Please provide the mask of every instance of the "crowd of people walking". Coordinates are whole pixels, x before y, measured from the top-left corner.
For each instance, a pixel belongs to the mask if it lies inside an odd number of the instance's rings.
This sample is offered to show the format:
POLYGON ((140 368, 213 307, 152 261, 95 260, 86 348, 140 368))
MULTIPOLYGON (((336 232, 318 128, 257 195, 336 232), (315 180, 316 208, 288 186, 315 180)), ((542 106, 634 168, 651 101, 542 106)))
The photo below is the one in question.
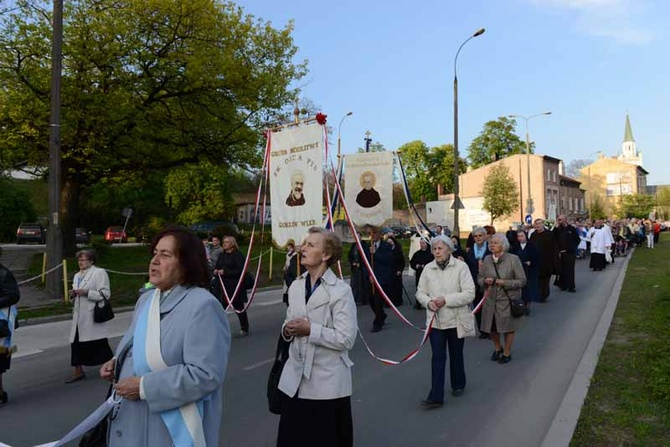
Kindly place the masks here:
MULTIPOLYGON (((226 373, 231 333, 224 310, 230 301, 241 325, 237 337, 249 336, 249 320, 245 308, 249 283, 245 276, 245 256, 232 236, 203 241, 186 229, 175 226, 158 234, 152 244, 148 286, 137 302, 130 326, 113 353, 107 338, 106 324, 95 319, 95 309, 112 295, 107 271, 97 266, 96 251, 88 249, 76 253, 79 269, 72 282, 73 317, 70 335, 73 375, 65 381, 70 384, 86 378, 83 366, 101 365, 99 376, 113 383, 110 389, 119 399, 108 418, 108 445, 140 446, 179 445, 185 438, 194 445, 217 445, 221 418, 222 384, 226 373)), ((465 392, 468 378, 464 360, 465 338, 477 336, 490 339, 492 350, 490 360, 503 365, 512 361, 514 341, 524 315, 530 316, 532 303, 548 302, 552 285, 566 292, 576 293, 575 272, 577 261, 589 255, 588 266, 598 273, 633 246, 653 248, 658 241, 660 223, 633 219, 612 222, 599 219, 592 222, 570 221, 561 214, 551 229, 543 219, 536 219, 531 227, 510 228, 505 234, 490 226, 474 228, 463 250, 457 237, 443 233, 421 238, 418 249, 408 261, 415 274, 415 307, 425 310, 431 350, 431 386, 421 405, 428 410, 444 406, 448 359, 450 395, 460 398, 465 392)), ((402 306, 405 259, 400 242, 372 227, 366 228, 369 239, 353 245, 348 254, 352 274, 350 285, 337 277, 332 268, 343 256, 343 243, 335 233, 314 226, 300 246, 290 240, 283 270, 283 299, 288 309, 279 333, 288 353, 276 388, 282 395, 277 446, 353 445, 353 424, 351 412, 352 364, 349 355, 358 333, 357 305, 370 305, 373 314, 372 333, 383 331, 387 305, 402 306)), ((2 385, 2 374, 9 369, 19 289, 10 271, 0 264, 0 322, 7 321, 8 330, 0 323, 0 404, 9 399, 2 385)))

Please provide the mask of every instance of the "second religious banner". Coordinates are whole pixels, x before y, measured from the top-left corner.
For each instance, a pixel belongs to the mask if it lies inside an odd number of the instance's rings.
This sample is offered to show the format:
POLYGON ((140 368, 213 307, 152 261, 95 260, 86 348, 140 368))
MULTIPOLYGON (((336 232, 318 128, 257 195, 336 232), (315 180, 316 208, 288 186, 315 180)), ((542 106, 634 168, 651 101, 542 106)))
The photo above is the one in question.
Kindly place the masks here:
POLYGON ((310 227, 322 225, 323 218, 323 170, 322 166, 323 140, 322 126, 317 123, 297 127, 287 128, 271 134, 270 159, 270 179, 273 239, 278 246, 283 247, 292 239, 297 245, 301 243, 310 227))
POLYGON ((352 222, 357 226, 371 225, 380 226, 388 219, 393 217, 392 193, 393 189, 393 152, 374 152, 346 155, 345 181, 345 195, 347 208, 352 222))

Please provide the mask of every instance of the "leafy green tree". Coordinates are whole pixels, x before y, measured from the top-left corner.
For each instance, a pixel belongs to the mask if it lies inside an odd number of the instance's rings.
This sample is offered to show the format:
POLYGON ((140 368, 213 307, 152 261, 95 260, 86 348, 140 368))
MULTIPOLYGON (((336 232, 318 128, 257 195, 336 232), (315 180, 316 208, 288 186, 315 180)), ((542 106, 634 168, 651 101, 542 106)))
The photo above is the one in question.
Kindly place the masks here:
POLYGON ((10 241, 14 239, 16 235, 16 231, 20 223, 25 222, 34 222, 36 218, 36 214, 28 193, 15 186, 11 179, 0 176, 0 216, 3 216, 0 220, 0 241, 10 241))
MULTIPOLYGON (((453 160, 454 153, 453 146, 449 144, 429 148, 423 141, 415 140, 401 146, 398 150, 402 158, 403 165, 413 199, 418 202, 423 198, 427 200, 437 200, 437 185, 444 185, 446 193, 453 191, 453 160)), ((465 160, 460 159, 459 172, 465 172, 466 168, 465 160)))
POLYGON ((511 175, 507 166, 501 164, 492 167, 484 181, 483 189, 481 193, 484 200, 483 207, 491 216, 491 226, 497 218, 509 215, 518 208, 518 191, 516 183, 511 175))
POLYGON ((599 194, 593 194, 593 196, 590 200, 589 211, 589 219, 603 219, 607 217, 603 200, 599 194))
MULTIPOLYGON (((203 0, 70 0, 65 2, 63 55, 61 145, 62 158, 61 217, 66 237, 70 237, 81 212, 81 204, 87 189, 108 179, 112 187, 151 172, 167 172, 173 168, 207 161, 217 166, 258 165, 260 158, 258 147, 262 147, 262 128, 294 98, 297 92, 291 86, 306 74, 306 63, 294 63, 297 49, 292 40, 293 23, 280 30, 247 14, 232 2, 203 0)), ((24 162, 30 166, 46 166, 48 162, 50 81, 51 21, 47 0, 18 1, 16 8, 0 18, 0 135, 1 158, 9 163, 24 162)))
POLYGON ((665 187, 660 187, 656 194, 657 208, 659 215, 662 219, 666 219, 670 218, 670 187, 664 186, 665 187))
POLYGON ((222 218, 229 219, 234 217, 236 211, 229 190, 229 176, 227 170, 218 168, 211 164, 203 162, 197 165, 189 165, 173 169, 166 178, 166 199, 176 211, 176 221, 185 225, 191 224, 200 220, 222 218))
MULTIPOLYGON (((487 122, 484 126, 482 132, 472 142, 468 148, 469 155, 468 156, 470 166, 475 169, 501 158, 516 154, 525 153, 526 149, 526 144, 519 136, 515 134, 516 120, 511 118, 504 117, 500 117, 496 120, 487 122)), ((531 142, 530 149, 532 154, 534 151, 534 144, 531 142)))
POLYGON ((629 217, 644 218, 648 217, 650 212, 654 209, 656 202, 655 198, 651 195, 647 194, 633 194, 622 196, 617 211, 620 217, 629 217))
MULTIPOLYGON (((384 145, 380 142, 372 142, 370 145, 370 152, 384 152, 387 150, 384 145)), ((364 153, 366 152, 364 148, 358 148, 357 152, 360 153, 364 153)))

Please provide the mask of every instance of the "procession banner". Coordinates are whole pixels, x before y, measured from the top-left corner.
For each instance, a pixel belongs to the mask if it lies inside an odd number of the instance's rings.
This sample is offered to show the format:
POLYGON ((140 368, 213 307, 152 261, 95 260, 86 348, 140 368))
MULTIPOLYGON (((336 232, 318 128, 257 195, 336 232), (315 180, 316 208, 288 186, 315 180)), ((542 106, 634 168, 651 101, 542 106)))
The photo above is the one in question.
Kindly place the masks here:
POLYGON ((373 153, 350 154, 346 156, 345 181, 345 198, 352 222, 357 226, 371 225, 380 226, 388 219, 393 217, 392 193, 393 189, 393 152, 377 152, 373 153))
POLYGON ((270 160, 271 181, 270 185, 273 241, 282 248, 291 239, 299 245, 310 227, 321 225, 323 220, 323 169, 322 165, 323 153, 323 130, 320 124, 314 123, 298 127, 294 127, 271 133, 270 160))

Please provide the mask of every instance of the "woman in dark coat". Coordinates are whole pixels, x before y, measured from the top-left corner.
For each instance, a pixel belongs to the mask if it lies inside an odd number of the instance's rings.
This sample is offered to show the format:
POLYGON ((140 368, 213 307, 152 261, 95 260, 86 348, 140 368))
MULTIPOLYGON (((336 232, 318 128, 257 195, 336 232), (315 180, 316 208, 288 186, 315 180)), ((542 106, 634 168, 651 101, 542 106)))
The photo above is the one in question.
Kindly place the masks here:
POLYGON ((403 304, 403 299, 402 295, 403 289, 402 276, 405 266, 405 260, 402 248, 395 238, 389 237, 386 241, 392 246, 392 254, 393 274, 391 294, 390 296, 395 306, 399 306, 403 304))
MULTIPOLYGON (((468 266, 476 286, 476 294, 473 306, 477 306, 481 300, 484 294, 484 288, 478 284, 477 279, 479 274, 479 270, 484 257, 490 254, 487 241, 487 230, 483 227, 477 227, 473 229, 472 234, 474 242, 472 246, 467 252, 465 257, 465 261, 468 266)), ((476 313, 477 326, 480 330, 480 334, 479 338, 488 338, 488 336, 485 332, 481 330, 481 312, 476 313)))
MULTIPOLYGON (((350 284, 356 304, 359 305, 366 305, 370 302, 371 288, 368 271, 363 262, 356 243, 352 243, 348 255, 348 259, 351 270, 351 277, 350 284)), ((361 240, 361 245, 365 251, 368 247, 367 242, 361 240)))
POLYGON ((478 282, 480 286, 489 288, 489 292, 482 308, 482 330, 489 333, 495 348, 490 360, 504 364, 511 361, 511 350, 515 335, 521 322, 520 318, 514 318, 511 314, 511 300, 521 298, 521 291, 526 282, 526 278, 521 262, 517 256, 507 252, 509 248, 509 244, 504 234, 496 233, 488 240, 491 253, 484 260, 479 271, 478 282), (500 334, 504 334, 504 348, 501 344, 500 334))
POLYGON ((517 241, 509 252, 518 256, 523 266, 527 281, 522 290, 522 299, 526 305, 526 315, 530 314, 530 303, 539 300, 539 263, 540 255, 538 249, 531 243, 527 239, 526 232, 520 229, 517 233, 517 241))
MULTIPOLYGON (((241 252, 234 237, 230 236, 225 236, 223 242, 223 251, 219 256, 216 264, 214 273, 221 276, 223 284, 229 299, 231 299, 233 306, 236 311, 241 311, 244 307, 247 300, 247 292, 243 281, 239 288, 238 294, 234 296, 233 295, 237 287, 244 269, 245 257, 241 252)), ((249 335, 249 322, 247 312, 236 312, 240 323, 240 332, 234 335, 237 339, 249 335)), ((221 295, 222 303, 226 306, 225 301, 221 295)))

